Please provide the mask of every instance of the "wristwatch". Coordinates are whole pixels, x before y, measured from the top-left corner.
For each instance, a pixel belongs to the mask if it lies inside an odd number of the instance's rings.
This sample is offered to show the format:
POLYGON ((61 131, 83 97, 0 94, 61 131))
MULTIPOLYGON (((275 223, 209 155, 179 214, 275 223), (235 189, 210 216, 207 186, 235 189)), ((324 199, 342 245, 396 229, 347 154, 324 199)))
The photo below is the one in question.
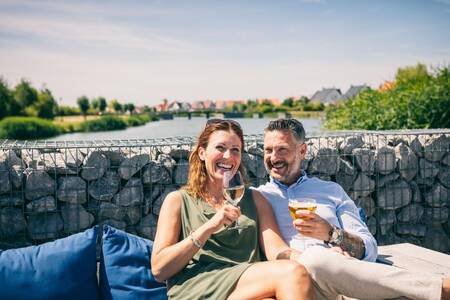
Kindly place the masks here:
POLYGON ((326 243, 334 246, 338 246, 342 243, 344 236, 343 230, 333 225, 332 226, 329 232, 329 239, 326 243))

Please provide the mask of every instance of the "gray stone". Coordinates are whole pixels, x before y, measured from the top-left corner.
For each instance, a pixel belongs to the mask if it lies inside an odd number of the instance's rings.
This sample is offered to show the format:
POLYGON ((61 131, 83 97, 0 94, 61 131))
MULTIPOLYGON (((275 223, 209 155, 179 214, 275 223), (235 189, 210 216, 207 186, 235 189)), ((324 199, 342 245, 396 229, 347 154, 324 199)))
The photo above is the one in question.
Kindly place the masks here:
POLYGON ((421 219, 424 213, 424 209, 422 205, 415 203, 413 203, 401 209, 397 216, 397 220, 400 222, 409 223, 418 223, 421 219))
POLYGON ((57 213, 43 213, 39 214, 34 214, 29 216, 27 229, 31 239, 35 240, 39 240, 56 239, 60 235, 62 230, 63 230, 64 226, 61 216, 57 213))
POLYGON ((398 161, 398 169, 401 177, 410 182, 417 174, 418 170, 418 161, 417 157, 411 149, 404 143, 401 143, 395 147, 396 157, 398 161))
MULTIPOLYGON (((2 172, 2 169, 9 169, 10 178, 11 182, 15 188, 20 188, 22 185, 23 172, 26 166, 22 159, 18 157, 14 151, 10 150, 6 150, 4 151, 0 150, 0 172, 2 172)), ((0 177, 1 179, 1 174, 0 177)), ((0 184, 1 186, 1 181, 0 184)))
POLYGON ((263 159, 260 157, 252 154, 244 153, 243 153, 242 157, 242 161, 247 171, 252 175, 257 178, 265 178, 267 174, 264 164, 263 159))
POLYGON ((156 232, 158 217, 157 215, 150 214, 142 218, 137 227, 140 236, 152 240, 154 240, 156 232))
POLYGON ((113 200, 115 204, 119 205, 124 206, 138 205, 143 203, 143 186, 141 180, 138 178, 131 178, 126 184, 120 192, 114 196, 113 200))
POLYGON ((83 167, 81 173, 81 177, 86 180, 90 181, 98 179, 102 177, 109 167, 109 161, 107 157, 99 151, 95 151, 88 153, 83 162, 83 167))
POLYGON ((127 223, 133 225, 137 224, 141 219, 142 217, 142 210, 141 206, 129 206, 131 207, 127 207, 126 210, 127 223))
POLYGON ((444 231, 441 226, 435 226, 428 228, 424 241, 423 246, 430 249, 444 253, 448 252, 450 248, 450 242, 449 238, 444 231))
MULTIPOLYGON (((67 151, 64 153, 57 152, 49 153, 41 153, 41 159, 44 164, 44 169, 50 174, 57 173, 55 174, 60 174, 73 175, 78 173, 77 168, 81 166, 82 161, 76 158, 77 153, 76 155, 71 152, 67 151), (75 157, 72 156, 75 155, 75 157)), ((79 153, 80 158, 84 156, 80 153, 79 153)))
POLYGON ((396 215, 394 210, 385 210, 387 211, 382 211, 379 213, 378 226, 379 224, 380 233, 381 235, 385 235, 391 230, 393 226, 396 222, 396 215))
POLYGON ((23 206, 22 205, 24 204, 24 200, 22 197, 11 195, 3 195, 5 196, 0 196, 0 207, 23 206))
POLYGON ((356 175, 358 172, 350 162, 344 159, 340 158, 339 157, 340 161, 339 168, 339 172, 348 175, 356 175))
POLYGON ((355 160, 357 166, 361 172, 368 174, 373 174, 375 170, 375 160, 376 162, 375 156, 376 152, 373 150, 366 148, 355 148, 357 149, 353 149, 352 154, 355 160))
POLYGON ((4 208, 0 208, 0 237, 14 237, 20 232, 24 230, 27 226, 25 219, 23 215, 22 209, 18 208, 10 207, 6 207, 4 208))
POLYGON ((86 202, 86 182, 79 177, 71 176, 66 177, 60 177, 58 184, 57 196, 58 200, 74 204, 81 204, 86 202))
POLYGON ((450 153, 447 153, 443 158, 441 161, 441 163, 447 166, 450 166, 450 153))
POLYGON ((171 186, 167 186, 164 191, 158 198, 153 201, 152 206, 151 213, 155 215, 159 215, 160 210, 163 202, 168 194, 176 190, 177 189, 171 186))
POLYGON ((187 147, 179 146, 181 148, 175 148, 170 150, 169 155, 172 158, 176 161, 184 160, 188 160, 189 158, 190 152, 188 148, 187 147))
POLYGON ((359 135, 357 136, 352 136, 347 138, 340 144, 339 148, 344 155, 351 155, 353 150, 354 149, 363 147, 364 143, 364 142, 361 136, 359 135))
POLYGON ((422 195, 418 185, 416 182, 412 181, 411 183, 410 181, 410 185, 412 193, 412 202, 417 203, 421 203, 422 201, 422 195))
POLYGON ((415 180, 418 185, 423 186, 432 187, 434 185, 435 181, 435 179, 433 178, 423 178, 419 176, 419 177, 415 178, 417 179, 415 180))
POLYGON ((366 216, 368 218, 374 215, 376 209, 375 202, 372 198, 368 197, 362 197, 364 198, 359 198, 355 200, 355 203, 357 207, 361 207, 363 209, 366 216))
POLYGON ((177 165, 174 171, 174 182, 177 184, 186 184, 188 180, 189 162, 184 160, 180 160, 177 165))
POLYGON ((11 191, 11 187, 12 187, 10 178, 9 173, 10 173, 7 166, 6 167, 6 163, 1 163, 0 161, 0 194, 7 193, 11 191))
POLYGON ((393 210, 407 205, 411 202, 412 194, 411 189, 409 185, 406 181, 402 180, 398 180, 391 182, 387 183, 384 187, 378 190, 377 196, 377 200, 378 206, 384 209, 389 210, 393 210))
POLYGON ((312 173, 317 173, 329 175, 333 175, 337 173, 339 169, 340 159, 337 150, 332 148, 321 148, 320 150, 319 148, 315 157, 312 161, 310 167, 312 173))
POLYGON ((418 157, 423 157, 423 146, 425 143, 425 137, 423 136, 417 136, 410 142, 409 146, 414 152, 418 157))
POLYGON ((425 236, 426 232, 426 226, 422 224, 411 224, 397 223, 396 228, 395 230, 397 234, 404 235, 410 235, 421 238, 425 236))
POLYGON ((157 184, 159 185, 153 185, 151 189, 151 190, 146 191, 144 197, 144 214, 147 214, 151 212, 151 210, 153 203, 164 190, 164 186, 157 184))
POLYGON ((64 225, 64 231, 67 233, 73 233, 81 231, 86 229, 90 227, 94 221, 94 216, 90 213, 85 210, 84 207, 78 204, 68 204, 61 207, 61 214, 63 219, 64 225))
POLYGON ((44 196, 50 195, 54 193, 55 189, 55 180, 50 177, 44 170, 37 170, 27 169, 26 172, 25 195, 26 199, 32 200, 40 198, 44 196))
POLYGON ((396 160, 395 149, 389 146, 385 146, 378 149, 378 152, 376 156, 376 170, 381 174, 386 175, 391 173, 395 170, 396 166, 396 160))
POLYGON ((429 224, 441 224, 447 222, 449 217, 449 211, 448 207, 441 207, 437 208, 426 208, 424 209, 424 213, 422 217, 422 223, 429 224))
POLYGON ((365 197, 371 194, 375 189, 375 181, 365 174, 363 173, 359 173, 353 184, 353 189, 357 196, 360 197, 365 197))
POLYGON ((400 174, 395 172, 396 173, 391 173, 387 175, 383 176, 382 175, 378 176, 377 181, 377 187, 380 188, 386 185, 386 183, 391 182, 397 180, 400 176, 400 174))
POLYGON ((107 157, 109 159, 111 167, 112 166, 116 166, 114 167, 120 166, 120 165, 126 158, 125 154, 122 152, 120 148, 116 149, 118 150, 103 150, 101 153, 107 157))
POLYGON ((22 152, 22 159, 25 163, 28 168, 35 169, 42 169, 46 166, 45 165, 41 158, 41 154, 38 150, 34 149, 23 149, 22 152))
POLYGON ((255 142, 251 143, 247 146, 247 153, 263 158, 264 154, 264 152, 263 143, 255 142))
POLYGON ((49 212, 55 212, 57 209, 55 198, 52 196, 44 196, 44 197, 37 199, 33 200, 29 203, 26 206, 27 211, 36 213, 49 212))
POLYGON ((436 176, 439 173, 440 169, 439 164, 430 162, 423 158, 422 157, 419 161, 419 176, 422 178, 432 178, 436 176))
POLYGON ((445 136, 444 133, 437 138, 436 137, 432 137, 424 143, 424 157, 428 160, 433 162, 437 162, 441 160, 447 152, 449 148, 450 140, 450 138, 445 136))
POLYGON ((448 167, 442 166, 438 175, 438 179, 441 184, 447 188, 450 188, 450 168, 448 167))
POLYGON ((336 174, 336 183, 337 183, 348 193, 350 192, 353 187, 353 183, 355 178, 355 175, 350 175, 343 173, 340 172, 336 174))
POLYGON ((173 159, 170 155, 164 154, 160 154, 159 156, 158 154, 157 162, 165 168, 166 168, 169 173, 172 174, 172 171, 178 162, 183 161, 188 161, 188 159, 179 158, 176 160, 173 159))
POLYGON ((125 217, 126 213, 126 209, 124 207, 117 205, 113 203, 105 202, 101 202, 99 207, 99 211, 98 216, 100 220, 111 219, 113 219, 119 221, 123 221, 125 217))
POLYGON ((160 162, 151 161, 143 168, 142 177, 142 182, 147 185, 150 184, 160 183, 165 184, 170 184, 172 181, 171 176, 169 172, 160 162))
POLYGON ((97 200, 104 201, 110 201, 113 197, 118 191, 120 186, 120 179, 117 173, 112 171, 107 171, 104 176, 94 181, 89 185, 88 190, 90 196, 97 200))
POLYGON ((450 197, 450 190, 449 190, 439 183, 437 183, 433 186, 432 190, 424 195, 424 199, 427 204, 431 207, 439 207, 446 206, 450 197))
POLYGON ((138 155, 133 156, 130 158, 126 158, 121 164, 118 171, 119 175, 122 179, 128 180, 129 179, 135 174, 141 170, 150 160, 150 156, 147 154, 140 154, 138 155))
POLYGON ((367 222, 367 226, 369 230, 372 235, 376 235, 377 231, 377 221, 375 217, 370 217, 372 218, 369 218, 367 222))
POLYGON ((409 242, 404 238, 400 237, 396 235, 395 234, 392 230, 392 228, 385 232, 387 233, 377 235, 377 241, 379 246, 383 245, 387 245, 403 243, 409 242))

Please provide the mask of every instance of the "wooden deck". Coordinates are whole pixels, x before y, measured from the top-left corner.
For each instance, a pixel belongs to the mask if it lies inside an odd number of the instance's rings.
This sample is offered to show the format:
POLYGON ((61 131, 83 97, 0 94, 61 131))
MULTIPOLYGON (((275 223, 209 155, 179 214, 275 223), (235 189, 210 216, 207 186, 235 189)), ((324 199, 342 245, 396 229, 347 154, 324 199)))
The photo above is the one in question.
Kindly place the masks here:
POLYGON ((450 255, 445 254, 408 243, 404 243, 400 244, 383 246, 379 246, 378 251, 378 257, 377 261, 416 272, 436 274, 445 277, 450 277, 450 255))

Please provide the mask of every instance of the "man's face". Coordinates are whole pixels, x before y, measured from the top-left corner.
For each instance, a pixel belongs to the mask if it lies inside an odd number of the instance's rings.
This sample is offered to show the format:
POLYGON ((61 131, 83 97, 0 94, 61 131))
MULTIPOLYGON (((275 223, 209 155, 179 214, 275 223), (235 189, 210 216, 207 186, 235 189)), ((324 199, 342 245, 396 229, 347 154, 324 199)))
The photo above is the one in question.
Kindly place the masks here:
POLYGON ((306 144, 298 142, 289 130, 276 130, 274 131, 269 131, 265 133, 264 142, 264 160, 265 166, 270 176, 288 186, 296 182, 301 175, 300 164, 306 153, 306 144))

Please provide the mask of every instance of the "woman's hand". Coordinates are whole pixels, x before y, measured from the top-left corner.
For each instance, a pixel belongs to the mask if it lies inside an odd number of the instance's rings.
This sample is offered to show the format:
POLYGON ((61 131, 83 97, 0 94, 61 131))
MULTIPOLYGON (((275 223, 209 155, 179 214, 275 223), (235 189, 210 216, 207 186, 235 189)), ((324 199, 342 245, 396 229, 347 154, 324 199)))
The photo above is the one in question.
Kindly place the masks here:
POLYGON ((221 229, 225 226, 231 225, 232 223, 238 219, 241 214, 240 209, 239 207, 236 207, 229 204, 224 204, 216 213, 206 224, 208 224, 213 233, 221 229))

